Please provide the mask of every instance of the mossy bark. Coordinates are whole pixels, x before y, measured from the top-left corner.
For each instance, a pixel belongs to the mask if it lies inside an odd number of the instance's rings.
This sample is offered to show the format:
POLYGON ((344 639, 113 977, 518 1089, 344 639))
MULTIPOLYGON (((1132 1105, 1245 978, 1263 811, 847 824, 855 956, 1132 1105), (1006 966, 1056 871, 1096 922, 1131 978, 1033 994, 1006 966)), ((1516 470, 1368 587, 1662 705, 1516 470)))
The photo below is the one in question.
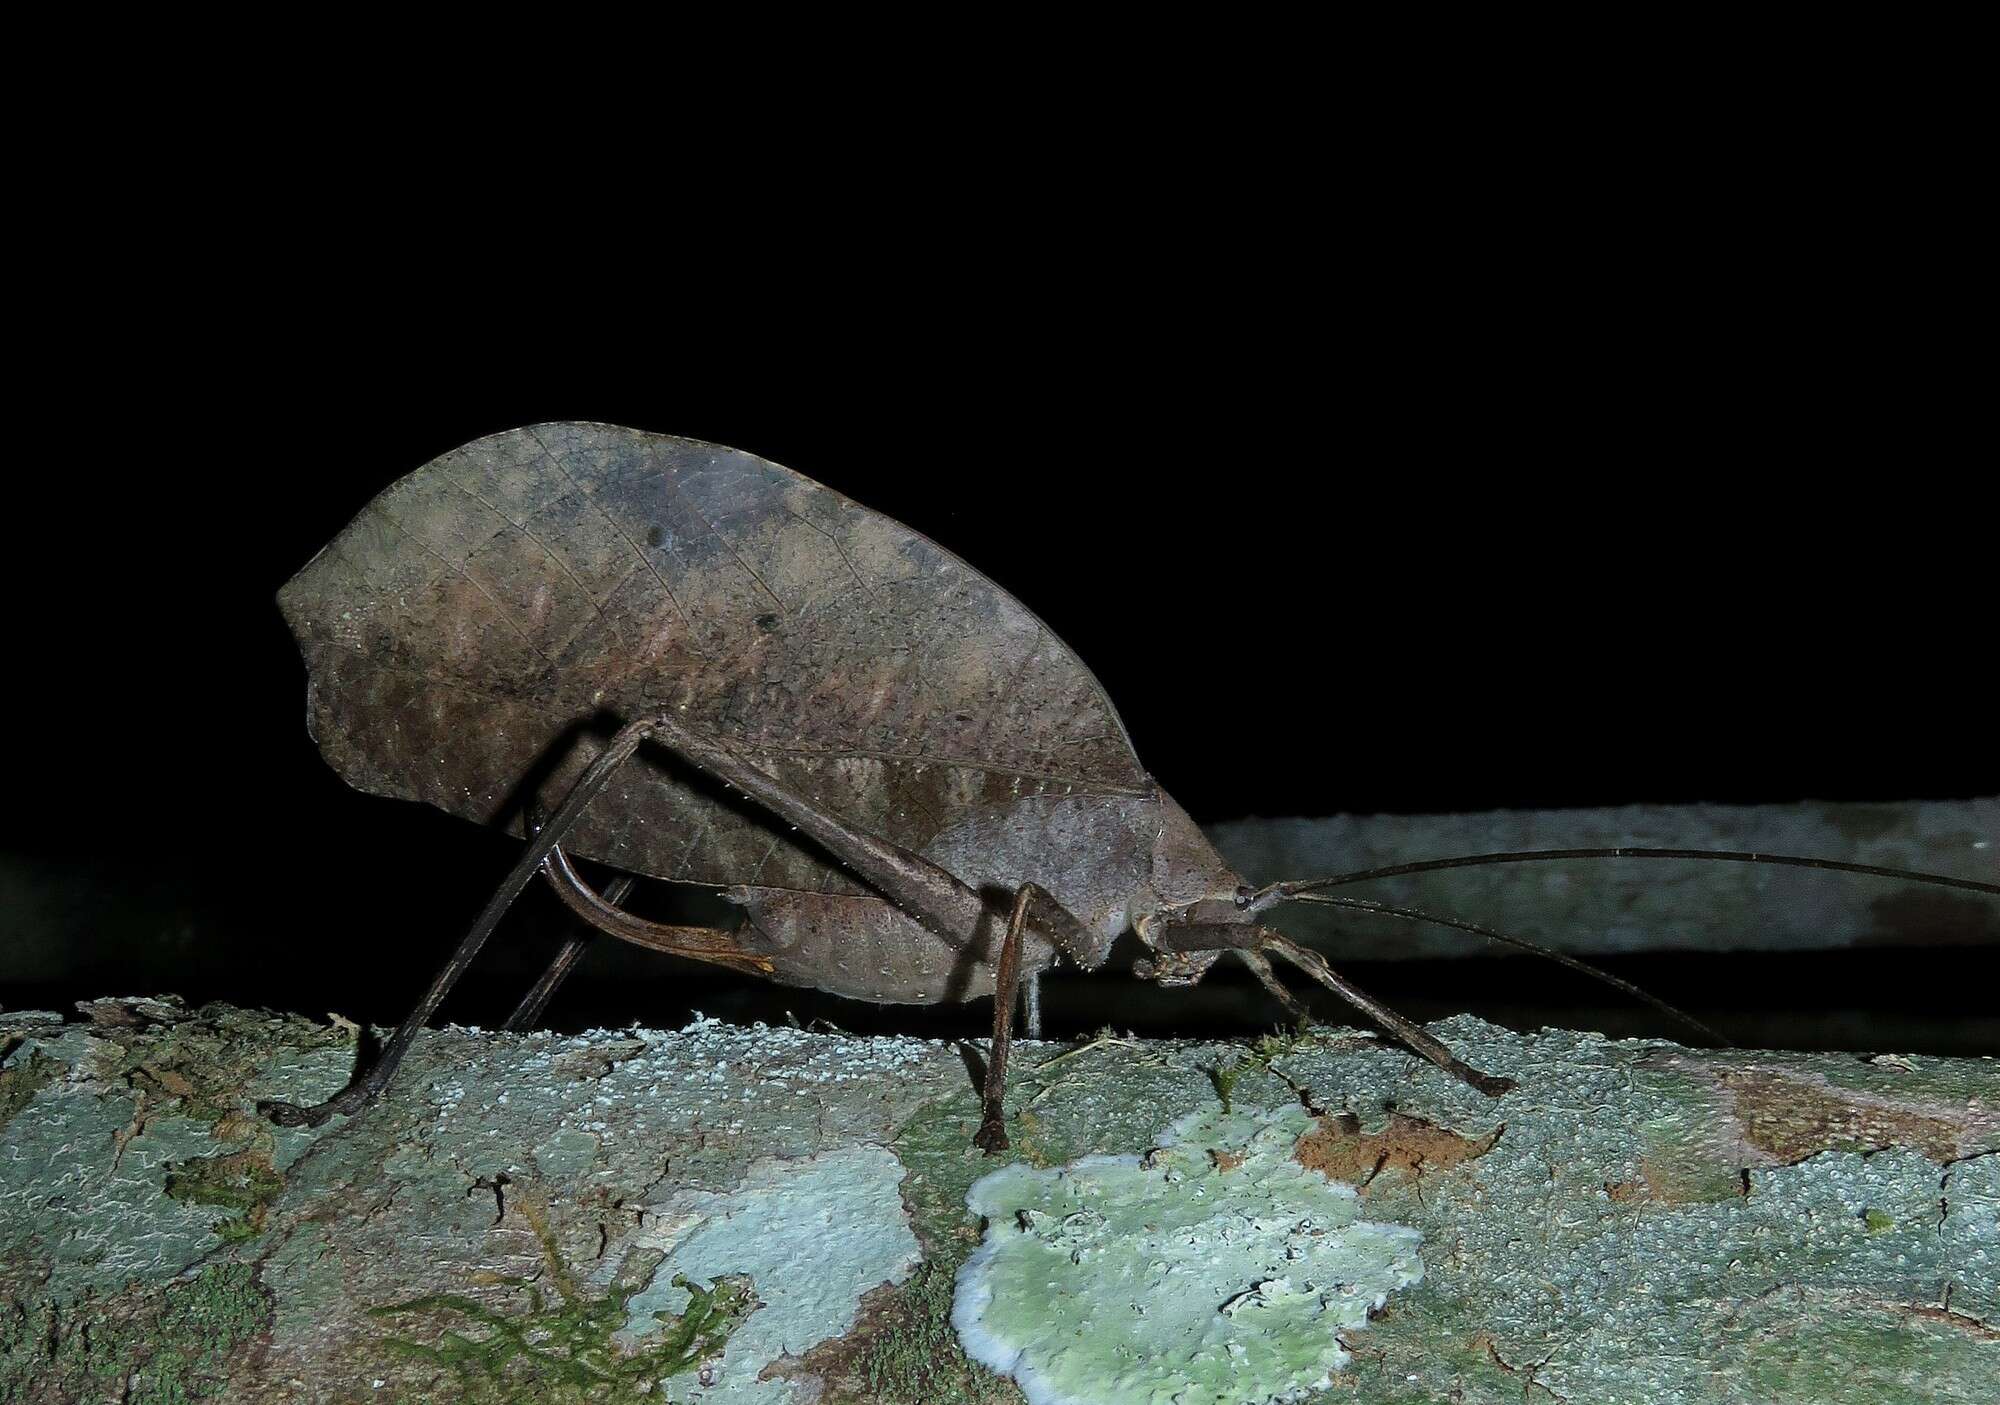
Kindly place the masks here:
MULTIPOLYGON (((216 1006, 192 1013, 165 1001, 95 1003, 82 1019, 0 1014, 0 1401, 654 1400, 964 1402, 1019 1400, 1017 1386, 967 1359, 949 1320, 954 1277, 987 1232, 965 1209, 969 1186, 996 1165, 970 1148, 979 1108, 965 1059, 955 1045, 699 1023, 681 1031, 511 1036, 448 1028, 426 1035, 382 1104, 314 1131, 274 1130, 254 1115, 257 1098, 317 1099, 345 1083, 355 1062, 354 1030, 216 1006)), ((1988 1401, 2000 1366, 2000 1062, 1699 1050, 1552 1031, 1529 1037, 1461 1018, 1433 1030, 1476 1065, 1517 1079, 1517 1090, 1491 1102, 1372 1037, 1331 1030, 1237 1044, 1129 1041, 1023 1045, 1009 1099, 1013 1159, 1052 1168, 1091 1154, 1144 1154, 1173 1120, 1204 1108, 1293 1109, 1298 1165, 1357 1185, 1364 1218, 1420 1233, 1423 1276, 1342 1341, 1350 1358, 1320 1397, 1345 1401, 1988 1401)), ((1226 1174, 1236 1153, 1218 1143, 1208 1164, 1226 1174)))

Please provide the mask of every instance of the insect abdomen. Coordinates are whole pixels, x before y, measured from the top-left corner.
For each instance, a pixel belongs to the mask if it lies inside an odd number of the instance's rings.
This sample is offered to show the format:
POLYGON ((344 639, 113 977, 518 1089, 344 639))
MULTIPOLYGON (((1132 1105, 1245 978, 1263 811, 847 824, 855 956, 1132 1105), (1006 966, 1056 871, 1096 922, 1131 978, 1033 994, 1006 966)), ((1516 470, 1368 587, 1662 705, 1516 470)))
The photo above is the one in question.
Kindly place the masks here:
MULTIPOLYGON (((932 1003, 991 995, 995 975, 987 956, 989 944, 998 946, 997 920, 990 918, 963 946, 948 942, 884 899, 868 896, 822 894, 797 890, 738 886, 724 890, 723 896, 745 908, 747 920, 742 943, 772 961, 771 980, 879 1003, 932 1003)), ((1053 963, 1053 950, 1045 941, 1031 937, 1023 946, 1023 971, 1038 971, 1053 963)))

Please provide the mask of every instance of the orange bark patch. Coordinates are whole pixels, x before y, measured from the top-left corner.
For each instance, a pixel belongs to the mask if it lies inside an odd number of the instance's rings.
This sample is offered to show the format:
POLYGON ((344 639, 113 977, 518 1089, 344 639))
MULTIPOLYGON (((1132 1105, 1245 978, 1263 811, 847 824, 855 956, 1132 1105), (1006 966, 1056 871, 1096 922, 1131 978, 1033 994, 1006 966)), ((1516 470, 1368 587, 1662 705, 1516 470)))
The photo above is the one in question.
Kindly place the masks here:
POLYGON ((1294 1148, 1294 1158, 1304 1167, 1319 1171, 1329 1179, 1348 1182, 1364 1189, 1379 1176, 1392 1172, 1413 1178, 1450 1169, 1486 1153, 1497 1143, 1505 1124, 1476 1139, 1402 1113, 1391 1113, 1389 1126, 1378 1132, 1363 1132, 1352 1113, 1319 1118, 1314 1129, 1301 1136, 1294 1148))
POLYGON ((1839 1090, 1764 1071, 1720 1071, 1717 1079, 1735 1095, 1737 1121, 1746 1140, 1782 1164, 1792 1164, 1825 1150, 1871 1150, 1893 1146, 1911 1147, 1942 1165, 1964 1154, 1961 1145, 1967 1128, 1950 1119, 1891 1104, 1843 1096, 1839 1090))
POLYGON ((1668 1205, 1707 1203, 1749 1194, 1747 1174, 1741 1169, 1726 1173, 1716 1167, 1663 1164, 1648 1156, 1640 1161, 1638 1179, 1603 1183, 1604 1194, 1616 1205, 1652 1202, 1668 1205))

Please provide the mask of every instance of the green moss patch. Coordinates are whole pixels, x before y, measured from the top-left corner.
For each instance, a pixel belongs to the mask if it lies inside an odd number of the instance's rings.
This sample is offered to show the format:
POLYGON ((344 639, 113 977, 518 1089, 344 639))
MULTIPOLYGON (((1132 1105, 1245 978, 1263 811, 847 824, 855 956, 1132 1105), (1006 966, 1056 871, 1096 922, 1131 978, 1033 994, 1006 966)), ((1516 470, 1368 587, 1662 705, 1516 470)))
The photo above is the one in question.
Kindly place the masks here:
POLYGON ((58 1405, 87 1400, 117 1400, 123 1405, 179 1405, 216 1396, 223 1390, 232 1353, 263 1331, 271 1319, 271 1301, 248 1265, 208 1266, 191 1279, 65 1304, 0 1302, 0 1399, 15 1405, 58 1405))
POLYGON ((937 1264, 927 1264, 899 1286, 884 1285, 864 1296, 861 1314, 854 1328, 842 1337, 820 1343, 798 1360, 798 1368, 785 1374, 808 1376, 823 1386, 825 1402, 866 1402, 870 1405, 1020 1405, 1018 1390, 967 1359, 948 1323, 954 1272, 937 1264))
POLYGON ((35 1093, 55 1080, 64 1070, 64 1064, 33 1049, 24 1059, 0 1071, 0 1127, 4 1127, 34 1097, 35 1093))
POLYGON ((222 1207, 238 1212, 212 1227, 227 1242, 238 1242, 261 1234, 269 1204, 284 1186, 284 1177, 273 1169, 268 1150, 253 1150, 233 1154, 184 1162, 166 1176, 165 1191, 169 1197, 189 1203, 222 1207))
POLYGON ((460 1293, 438 1293, 372 1308, 369 1315, 383 1319, 430 1320, 434 1333, 381 1338, 381 1347, 407 1360, 432 1366, 454 1383, 451 1399, 478 1402, 545 1402, 556 1405, 608 1402, 644 1405, 662 1398, 653 1389, 660 1380, 694 1370, 719 1356, 733 1329, 758 1305, 747 1278, 724 1276, 706 1288, 677 1275, 672 1282, 689 1293, 689 1301, 679 1314, 655 1313, 661 1335, 636 1351, 626 1352, 612 1339, 627 1323, 630 1302, 646 1285, 645 1275, 625 1277, 601 1296, 586 1296, 561 1256, 540 1214, 526 1211, 541 1243, 553 1301, 537 1282, 515 1277, 492 1277, 490 1284, 515 1290, 520 1304, 507 1311, 460 1293))

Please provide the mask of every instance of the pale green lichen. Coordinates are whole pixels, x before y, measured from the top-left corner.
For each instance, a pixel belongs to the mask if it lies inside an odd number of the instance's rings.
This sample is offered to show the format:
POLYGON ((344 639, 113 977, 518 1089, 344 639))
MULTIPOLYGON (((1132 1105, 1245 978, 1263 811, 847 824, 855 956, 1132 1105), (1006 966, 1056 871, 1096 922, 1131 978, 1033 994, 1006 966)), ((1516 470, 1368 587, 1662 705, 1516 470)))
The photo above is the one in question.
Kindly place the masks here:
POLYGON ((646 1225, 620 1246, 626 1254, 656 1250, 665 1254, 648 1287, 629 1302, 627 1333, 639 1331, 660 1311, 681 1311, 699 1285, 730 1273, 745 1275, 755 1285, 761 1305, 742 1325, 700 1385, 670 1380, 660 1398, 669 1401, 700 1400, 706 1405, 774 1405, 797 1398, 790 1381, 766 1376, 767 1367, 852 1329, 864 1294, 884 1283, 901 1283, 922 1257, 897 1190, 904 1170, 888 1150, 859 1145, 800 1160, 768 1160, 752 1166, 736 1189, 726 1193, 687 1192, 648 1208, 646 1225))
MULTIPOLYGON (((1431 1255, 1422 1289, 1397 1298, 1371 1327, 1350 1400, 1451 1399, 1477 1405, 1546 1398, 1681 1405, 1712 1401, 1988 1401, 2000 1360, 1991 1286, 2000 1263, 2000 1215, 1974 1197, 2000 1160, 1990 1155, 1944 1168, 1914 1149, 1820 1153, 1785 1167, 1749 1164, 1726 1103, 1688 1077, 1689 1055, 1673 1049, 1550 1032, 1531 1039, 1478 1030, 1462 1019, 1436 1029, 1457 1048, 1479 1043, 1479 1062, 1521 1078, 1521 1089, 1489 1107, 1508 1127, 1493 1153, 1421 1186, 1375 1183, 1369 1206, 1413 1223, 1450 1252, 1431 1255), (1505 1067, 1510 1053, 1533 1061, 1505 1067)), ((1375 1085, 1408 1112, 1465 1125, 1457 1090, 1428 1082, 1419 1088, 1375 1085)), ((1366 1111, 1369 1091, 1348 1082, 1341 1097, 1366 1111)), ((1994 1106, 1996 1070, 1989 1062, 1980 1103, 1994 1106)))
POLYGON ((1360 1220, 1356 1192, 1298 1164, 1293 1149, 1313 1121, 1296 1103, 1269 1111, 1201 1109, 1175 1122, 1145 1156, 1092 1156, 1050 1171, 1012 1164, 975 1183, 967 1203, 988 1222, 984 1242, 959 1273, 952 1320, 969 1355, 1017 1382, 1032 1405, 1191 1405, 1296 1400, 1327 1384, 1349 1358, 1337 1335, 1360 1328, 1391 1293, 1423 1278, 1415 1229, 1360 1220))
POLYGON ((314 1050, 330 1037, 303 1024, 220 1007, 189 1019, 176 1002, 137 999, 92 1003, 93 1024, 33 1028, 7 1053, 6 1088, 33 1087, 0 1128, 0 1285, 20 1281, 22 1266, 34 1266, 34 1291, 62 1303, 85 1293, 109 1296, 134 1283, 162 1282, 197 1265, 218 1243, 255 1237, 277 1188, 279 1145, 238 1086, 275 1039, 292 1038, 314 1050))
POLYGON ((0 1280, 13 1265, 36 1265, 40 1292, 61 1302, 86 1292, 110 1295, 135 1280, 160 1281, 190 1267, 215 1246, 212 1210, 165 1198, 166 1158, 182 1158, 210 1145, 205 1126, 174 1117, 133 1132, 140 1123, 132 1094, 95 1094, 66 1085, 47 1088, 0 1132, 0 1280))

